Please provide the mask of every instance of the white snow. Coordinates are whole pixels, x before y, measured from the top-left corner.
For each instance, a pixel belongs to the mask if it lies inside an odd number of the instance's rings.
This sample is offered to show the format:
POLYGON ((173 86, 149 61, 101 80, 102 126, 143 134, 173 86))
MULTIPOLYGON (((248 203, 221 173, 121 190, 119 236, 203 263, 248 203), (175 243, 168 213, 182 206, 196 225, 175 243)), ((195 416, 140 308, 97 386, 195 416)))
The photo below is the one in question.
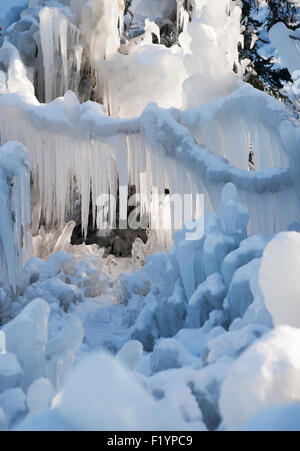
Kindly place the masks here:
POLYGON ((299 377, 300 366, 299 353, 299 346, 300 334, 299 330, 288 326, 280 326, 266 335, 242 354, 240 358, 236 361, 224 382, 221 389, 220 406, 224 422, 227 428, 234 429, 247 424, 255 414, 271 407, 299 401, 300 392, 299 377))
POLYGON ((4 28, 0 51, 0 391, 0 430, 212 430, 299 429, 300 377, 300 326, 299 289, 300 222, 299 119, 293 114, 299 77, 299 32, 289 30, 279 22, 268 32, 272 43, 265 52, 290 70, 294 82, 283 86, 290 103, 284 104, 241 80, 248 60, 240 62, 238 47, 243 45, 241 22, 241 0, 133 0, 126 15, 123 0, 13 0, 9 3, 0 0, 0 25, 4 28), (140 219, 148 218, 147 243, 138 238, 133 244, 132 257, 112 256, 95 244, 71 244, 80 223, 84 240, 88 238, 92 221, 97 227, 96 235, 109 236, 100 226, 114 225, 117 200, 125 221, 128 211, 120 201, 131 188, 140 195, 140 219), (173 213, 173 204, 188 195, 188 201, 173 213), (109 193, 116 198, 105 206, 99 201, 109 193), (173 43, 166 47, 166 28, 173 43))

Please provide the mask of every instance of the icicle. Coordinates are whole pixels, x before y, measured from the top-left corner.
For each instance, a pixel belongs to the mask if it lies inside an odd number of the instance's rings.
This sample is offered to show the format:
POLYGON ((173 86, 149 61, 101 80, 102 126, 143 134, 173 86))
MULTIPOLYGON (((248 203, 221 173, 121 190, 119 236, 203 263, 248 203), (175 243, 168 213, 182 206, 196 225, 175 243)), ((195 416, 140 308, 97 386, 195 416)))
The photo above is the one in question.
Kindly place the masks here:
MULTIPOLYGON (((150 229, 161 247, 169 246, 174 226, 172 218, 172 195, 205 195, 205 211, 212 211, 219 205, 221 189, 226 181, 232 180, 237 187, 239 196, 252 217, 251 231, 264 233, 268 235, 285 228, 300 214, 292 180, 287 169, 252 173, 231 167, 218 156, 211 153, 203 147, 203 140, 199 140, 201 147, 197 146, 194 138, 188 128, 201 134, 205 131, 213 133, 215 141, 210 141, 217 148, 217 138, 220 130, 225 153, 231 151, 231 155, 248 161, 249 147, 248 134, 250 130, 257 161, 273 150, 276 131, 283 117, 274 109, 271 124, 265 122, 266 111, 265 97, 257 95, 253 98, 238 96, 230 102, 219 104, 216 113, 211 108, 209 120, 204 121, 200 111, 195 111, 191 119, 188 113, 173 112, 180 122, 184 121, 185 126, 181 126, 165 111, 153 106, 149 107, 141 118, 132 120, 123 120, 106 117, 98 106, 89 102, 80 106, 72 93, 67 93, 65 99, 61 98, 47 105, 29 104, 14 96, 0 96, 0 135, 2 144, 14 138, 23 143, 29 150, 32 162, 34 227, 36 233, 40 220, 48 229, 63 229, 69 209, 69 203, 75 179, 81 198, 81 221, 85 234, 88 226, 90 203, 90 193, 92 188, 92 210, 96 209, 98 195, 111 194, 117 199, 118 179, 122 186, 135 185, 137 193, 141 194, 141 212, 148 215, 150 229), (231 116, 239 116, 243 121, 236 131, 240 145, 236 147, 240 153, 235 154, 235 143, 226 135, 226 124, 231 121, 231 116), (250 110, 243 107, 244 103, 254 102, 259 112, 255 121, 248 116, 250 110), (263 221, 265 208, 270 208, 269 221, 263 221), (281 206, 281 214, 275 203, 281 206), (241 148, 246 150, 242 156, 241 148), (273 134, 274 138, 265 139, 273 134)), ((187 217, 195 219, 203 210, 201 203, 195 196, 187 205, 187 217)), ((107 212, 108 219, 112 220, 116 213, 112 201, 107 212)), ((100 207, 96 220, 99 225, 104 218, 104 212, 100 207)), ((279 139, 277 145, 278 153, 283 154, 279 139)), ((9 190, 2 176, 3 190, 9 190)), ((24 224, 25 220, 20 220, 18 224, 24 224)))
POLYGON ((60 9, 51 7, 45 7, 39 12, 40 22, 40 30, 42 54, 45 80, 45 101, 49 102, 60 96, 63 96, 73 82, 75 89, 78 89, 81 60, 83 50, 79 43, 80 36, 79 32, 60 9), (73 67, 76 67, 75 78, 72 81, 72 75, 73 67))

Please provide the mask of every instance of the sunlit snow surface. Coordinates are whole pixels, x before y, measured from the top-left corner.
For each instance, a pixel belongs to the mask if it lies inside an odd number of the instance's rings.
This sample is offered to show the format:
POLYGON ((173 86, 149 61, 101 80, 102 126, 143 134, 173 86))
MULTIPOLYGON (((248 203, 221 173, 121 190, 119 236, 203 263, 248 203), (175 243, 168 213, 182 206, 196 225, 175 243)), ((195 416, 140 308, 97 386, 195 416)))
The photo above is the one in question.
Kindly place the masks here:
MULTIPOLYGON (((1 200, 0 243, 1 247, 0 314, 0 430, 207 430, 300 429, 299 296, 299 141, 299 126, 282 104, 241 81, 237 47, 240 37, 240 3, 229 0, 192 0, 193 12, 191 24, 180 0, 134 0, 131 7, 139 36, 121 43, 118 27, 123 28, 122 2, 117 0, 52 2, 32 0, 20 20, 9 29, 0 51, 0 192, 1 200), (158 192, 204 194, 205 208, 196 203, 188 209, 192 217, 205 224, 204 234, 189 240, 188 228, 176 231, 170 225, 170 205, 166 203, 150 214, 151 233, 147 244, 136 243, 132 259, 109 257, 95 245, 70 246, 74 222, 65 223, 69 212, 72 180, 75 175, 81 199, 81 219, 84 233, 88 224, 91 181, 93 212, 97 195, 110 191, 116 195, 117 179, 122 185, 135 184, 140 193, 158 192), (155 20, 169 20, 172 13, 183 27, 177 43, 170 48, 152 44, 152 31, 160 38, 155 20), (247 171, 250 146, 254 151, 255 171, 247 171), (32 171, 31 225, 30 236, 29 167, 32 171), (47 229, 38 229, 41 217, 47 229), (88 101, 92 93, 98 103, 88 101)), ((286 66, 298 70, 297 55, 280 23, 269 35, 286 66)), ((18 19, 19 10, 0 8, 0 26, 18 19)))

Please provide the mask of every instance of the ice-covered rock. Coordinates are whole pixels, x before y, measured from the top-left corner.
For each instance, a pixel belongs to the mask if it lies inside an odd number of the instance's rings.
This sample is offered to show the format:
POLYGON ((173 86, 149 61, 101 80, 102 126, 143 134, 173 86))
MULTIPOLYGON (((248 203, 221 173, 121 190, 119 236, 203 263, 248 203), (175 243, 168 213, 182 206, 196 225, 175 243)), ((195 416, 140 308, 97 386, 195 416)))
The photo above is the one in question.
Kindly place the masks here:
POLYGON ((245 426, 255 414, 272 407, 300 401, 300 359, 299 355, 300 337, 300 330, 287 326, 279 326, 255 343, 237 359, 222 386, 220 400, 220 406, 225 426, 229 429, 245 426))
POLYGON ((36 414, 45 411, 50 408, 53 399, 55 394, 55 391, 51 382, 51 381, 45 378, 39 378, 32 383, 28 389, 27 394, 27 403, 30 414, 36 414))

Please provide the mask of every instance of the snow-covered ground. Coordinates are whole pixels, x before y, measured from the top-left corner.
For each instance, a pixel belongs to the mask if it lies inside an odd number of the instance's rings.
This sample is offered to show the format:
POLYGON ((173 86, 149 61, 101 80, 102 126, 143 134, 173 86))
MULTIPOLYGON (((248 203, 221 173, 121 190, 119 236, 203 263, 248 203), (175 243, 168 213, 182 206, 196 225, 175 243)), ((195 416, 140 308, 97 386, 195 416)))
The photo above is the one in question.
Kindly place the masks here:
MULTIPOLYGON (((238 43, 242 43, 240 0, 190 0, 190 11, 186 11, 182 0, 134 0, 126 17, 119 0, 37 1, 8 3, 0 0, 0 24, 5 30, 0 55, 0 197, 2 207, 0 229, 0 430, 231 430, 300 429, 300 357, 299 260, 300 251, 299 122, 283 104, 242 81, 243 69, 238 56, 238 43), (141 198, 142 212, 148 213, 148 243, 135 240, 131 258, 117 257, 94 245, 71 245, 71 236, 78 216, 85 236, 88 231, 91 204, 97 226, 113 215, 113 203, 99 207, 98 197, 108 192, 118 198, 117 185, 124 188, 134 185, 141 198), (185 210, 190 220, 180 227, 172 224, 172 196, 195 195, 185 210), (167 27, 172 44, 169 48, 159 42, 167 27), (164 196, 160 204, 156 203, 153 193, 164 196), (77 198, 73 199, 75 179, 77 198)), ((297 32, 289 32, 280 22, 271 29, 270 38, 280 60, 296 76, 300 65, 297 32)))

